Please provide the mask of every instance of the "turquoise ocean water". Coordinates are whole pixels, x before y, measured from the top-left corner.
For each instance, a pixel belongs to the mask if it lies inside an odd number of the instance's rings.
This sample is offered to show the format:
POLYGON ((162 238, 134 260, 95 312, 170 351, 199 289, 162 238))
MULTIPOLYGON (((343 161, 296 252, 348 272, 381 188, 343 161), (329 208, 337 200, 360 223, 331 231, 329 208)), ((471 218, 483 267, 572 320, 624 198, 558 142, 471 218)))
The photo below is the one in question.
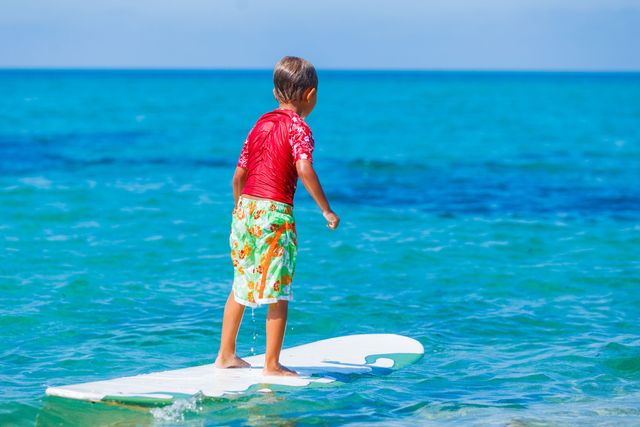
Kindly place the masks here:
MULTIPOLYGON (((425 357, 413 366, 387 376, 365 378, 329 389, 302 389, 224 399, 187 399, 167 408, 128 408, 44 398, 45 387, 211 363, 218 346, 223 305, 232 283, 228 238, 232 198, 230 180, 244 137, 258 116, 272 107, 270 72, 50 71, 2 71, 0 79, 0 425, 372 425, 640 425, 640 74, 320 72, 319 104, 308 120, 316 139, 315 164, 333 206, 342 217, 342 228, 332 233, 300 184, 295 203, 300 249, 285 347, 344 334, 388 332, 415 337, 426 347, 425 357)), ((237 346, 240 355, 264 352, 264 307, 246 313, 237 346)))

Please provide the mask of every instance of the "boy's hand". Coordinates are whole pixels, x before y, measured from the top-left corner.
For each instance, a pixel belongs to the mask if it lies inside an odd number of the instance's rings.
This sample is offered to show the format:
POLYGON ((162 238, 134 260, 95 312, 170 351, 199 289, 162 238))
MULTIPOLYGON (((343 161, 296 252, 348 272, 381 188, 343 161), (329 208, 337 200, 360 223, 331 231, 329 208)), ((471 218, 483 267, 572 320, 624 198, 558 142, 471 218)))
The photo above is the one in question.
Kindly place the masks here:
POLYGON ((337 229, 338 225, 339 225, 340 219, 333 211, 329 210, 329 211, 322 212, 324 217, 327 221, 327 227, 333 230, 337 229))

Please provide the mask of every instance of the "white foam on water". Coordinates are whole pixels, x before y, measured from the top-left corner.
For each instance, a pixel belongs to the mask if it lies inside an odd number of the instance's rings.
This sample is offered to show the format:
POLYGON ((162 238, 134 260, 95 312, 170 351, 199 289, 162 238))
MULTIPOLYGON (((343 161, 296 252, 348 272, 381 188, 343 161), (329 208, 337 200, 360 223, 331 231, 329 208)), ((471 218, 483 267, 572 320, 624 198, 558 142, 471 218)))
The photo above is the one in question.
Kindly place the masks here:
POLYGON ((40 176, 36 177, 26 177, 19 180, 21 183, 29 185, 38 188, 43 189, 47 189, 51 187, 52 181, 40 176))
POLYGON ((171 405, 163 407, 150 409, 150 412, 156 421, 181 422, 185 421, 185 416, 190 413, 197 413, 202 411, 202 404, 203 395, 199 393, 188 399, 176 399, 171 405))
POLYGON ((77 223, 70 228, 97 228, 101 227, 100 223, 96 221, 83 221, 77 223))
MULTIPOLYGON (((72 237, 68 235, 54 235, 46 237, 46 240, 51 241, 65 241, 70 239, 72 237)), ((73 235, 73 237, 76 237, 76 235, 73 235)))
POLYGON ((223 254, 218 254, 200 255, 196 257, 199 259, 218 259, 225 258, 229 256, 229 255, 225 253, 223 254))

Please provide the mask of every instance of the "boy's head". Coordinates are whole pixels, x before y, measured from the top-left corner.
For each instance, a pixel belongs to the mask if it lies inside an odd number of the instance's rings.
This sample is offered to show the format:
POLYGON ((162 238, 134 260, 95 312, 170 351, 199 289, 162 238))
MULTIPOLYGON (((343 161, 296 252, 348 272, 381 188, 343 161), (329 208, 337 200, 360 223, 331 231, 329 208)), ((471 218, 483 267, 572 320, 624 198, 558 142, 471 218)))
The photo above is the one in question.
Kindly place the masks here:
POLYGON ((309 62, 302 58, 290 56, 285 56, 276 64, 273 75, 274 81, 274 95, 280 104, 292 104, 300 107, 305 115, 311 112, 315 105, 318 82, 317 74, 313 65, 309 62))

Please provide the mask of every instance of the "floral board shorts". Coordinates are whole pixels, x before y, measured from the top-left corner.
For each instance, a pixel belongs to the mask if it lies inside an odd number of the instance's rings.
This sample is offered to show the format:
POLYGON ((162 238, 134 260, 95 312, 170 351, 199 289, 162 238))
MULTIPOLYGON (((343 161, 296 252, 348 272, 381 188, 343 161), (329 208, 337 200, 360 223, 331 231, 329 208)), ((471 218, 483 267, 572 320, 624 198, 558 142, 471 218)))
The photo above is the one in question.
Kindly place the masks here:
POLYGON ((296 263, 297 247, 297 237, 292 206, 285 203, 263 200, 256 200, 240 197, 238 203, 233 212, 230 238, 231 254, 234 270, 233 292, 235 301, 246 306, 256 307, 260 304, 274 303, 280 300, 293 300, 291 285, 296 263))

